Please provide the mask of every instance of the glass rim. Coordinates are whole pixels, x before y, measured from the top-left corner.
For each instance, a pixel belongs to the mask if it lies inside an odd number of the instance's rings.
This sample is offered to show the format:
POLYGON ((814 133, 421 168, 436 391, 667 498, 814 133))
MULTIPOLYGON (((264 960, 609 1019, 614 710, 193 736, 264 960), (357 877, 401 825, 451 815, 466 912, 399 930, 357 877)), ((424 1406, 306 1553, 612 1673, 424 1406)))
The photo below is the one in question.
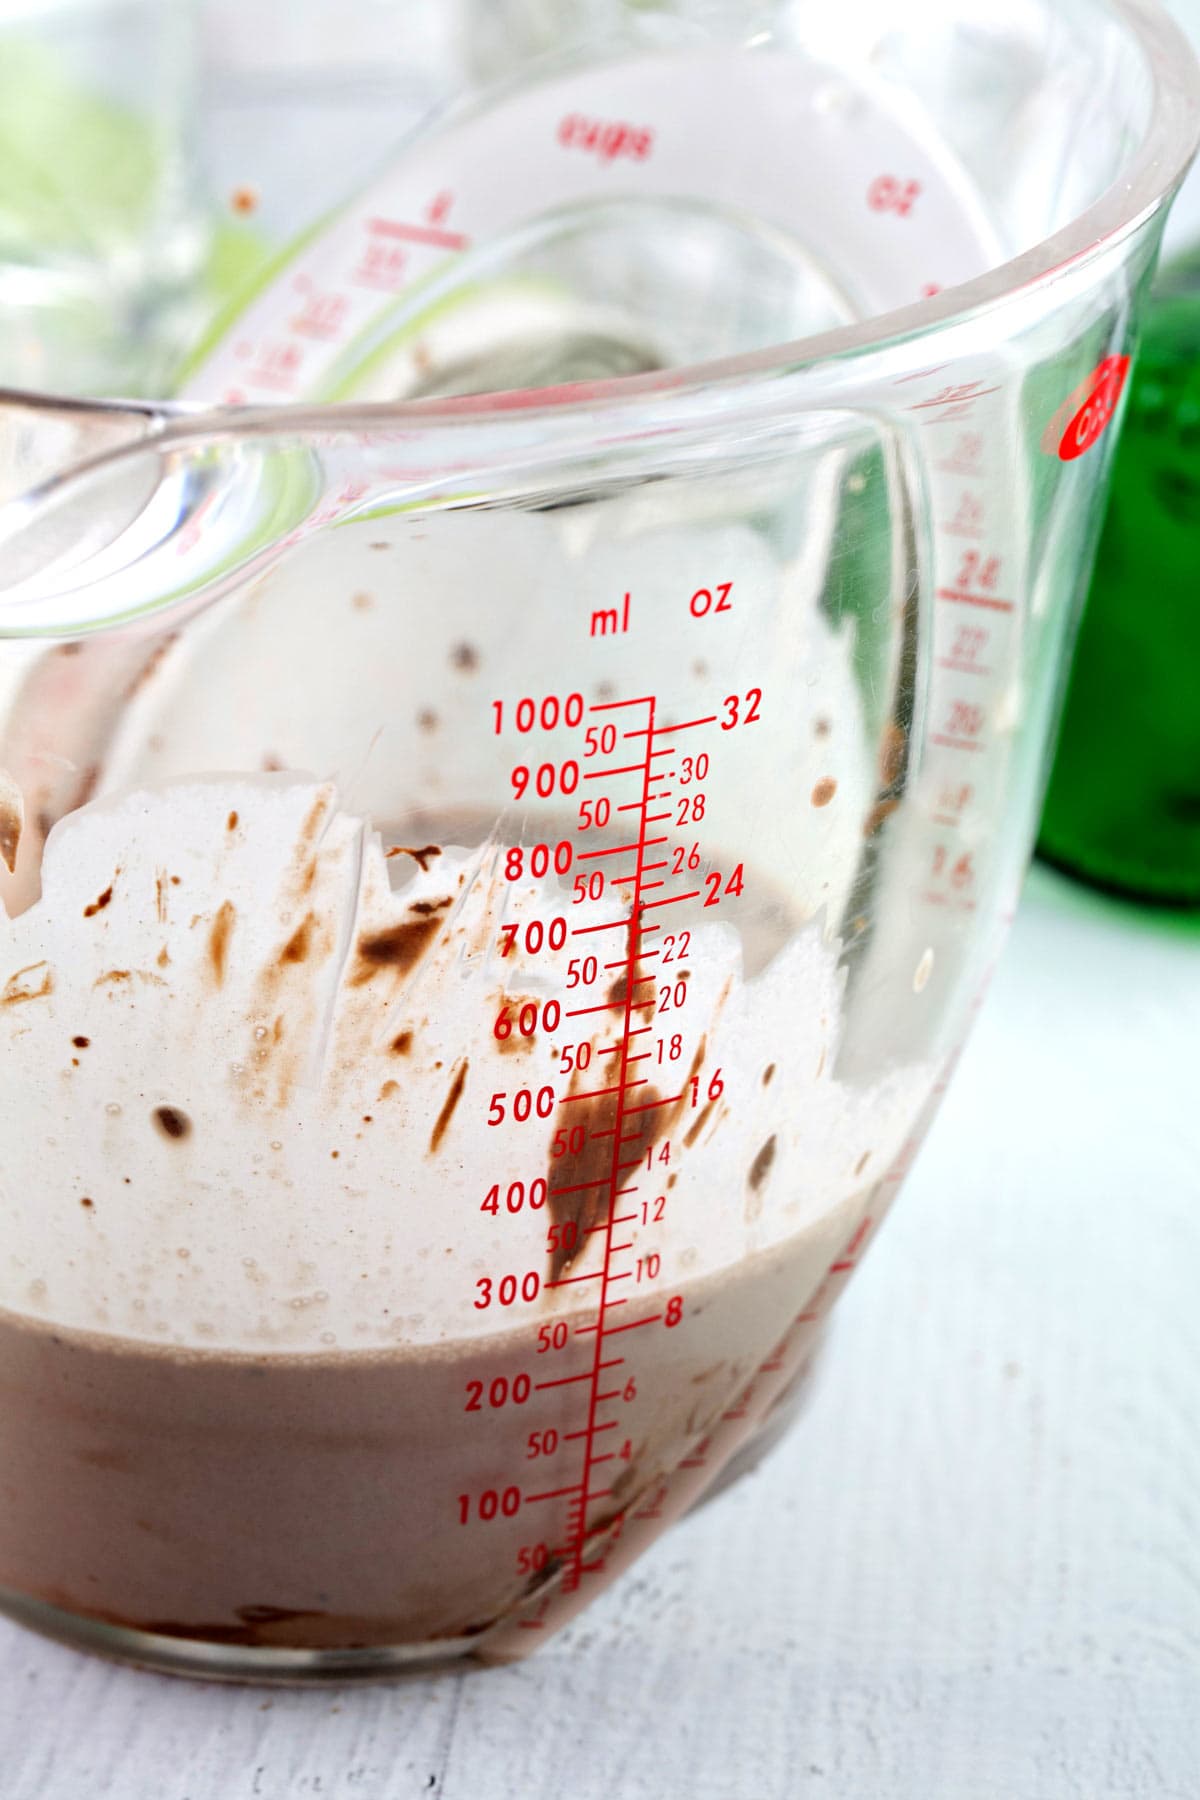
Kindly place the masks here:
POLYGON ((1186 35, 1158 0, 1099 0, 1142 51, 1152 87, 1147 129, 1125 168, 1101 195, 1057 231, 978 276, 910 304, 814 334, 727 356, 648 372, 474 394, 383 401, 287 402, 270 406, 149 398, 108 398, 21 388, 0 388, 0 405, 90 416, 117 415, 144 419, 144 449, 162 432, 209 436, 305 435, 397 427, 500 426, 508 418, 562 420, 584 411, 613 419, 668 397, 716 395, 839 363, 849 365, 974 323, 1019 297, 1026 302, 1051 289, 1057 280, 1111 251, 1162 211, 1182 181, 1200 145, 1200 65, 1186 35))

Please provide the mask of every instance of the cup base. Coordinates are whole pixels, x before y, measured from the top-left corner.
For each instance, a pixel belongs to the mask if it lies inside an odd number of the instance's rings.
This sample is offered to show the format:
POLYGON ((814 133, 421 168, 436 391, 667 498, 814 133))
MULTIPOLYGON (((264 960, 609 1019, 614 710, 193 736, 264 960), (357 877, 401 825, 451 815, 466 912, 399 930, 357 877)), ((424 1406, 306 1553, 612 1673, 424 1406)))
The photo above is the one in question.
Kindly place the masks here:
MULTIPOLYGON (((0 1613, 22 1626, 70 1648, 158 1673, 202 1680, 297 1687, 394 1680, 408 1673, 425 1672, 451 1661, 476 1656, 486 1647, 491 1631, 411 1645, 308 1649, 220 1644, 199 1639, 148 1632, 64 1609, 7 1589, 0 1589, 0 1613)), ((824 1342, 822 1337, 773 1405, 755 1434, 729 1461, 697 1503, 695 1510, 722 1494, 771 1454, 805 1409, 811 1395, 814 1373, 824 1342)))

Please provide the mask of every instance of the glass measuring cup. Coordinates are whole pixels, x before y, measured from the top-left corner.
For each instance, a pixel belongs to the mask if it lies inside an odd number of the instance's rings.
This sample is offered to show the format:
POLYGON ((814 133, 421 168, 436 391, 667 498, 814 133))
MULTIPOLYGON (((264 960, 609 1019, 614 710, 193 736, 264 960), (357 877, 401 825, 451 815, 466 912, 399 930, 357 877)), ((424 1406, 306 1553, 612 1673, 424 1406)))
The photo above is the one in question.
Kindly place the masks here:
POLYGON ((204 313, 198 284, 208 237, 197 204, 194 145, 197 5, 185 0, 8 0, 0 13, 0 383, 91 391, 131 391, 137 383, 159 392, 204 313))
POLYGON ((883 1215, 929 1124, 1003 935, 1029 844, 1074 598, 1092 546, 1134 319, 1170 192, 1194 146, 1192 67, 1170 28, 1143 5, 938 9, 898 28, 864 5, 827 24, 780 11, 764 44, 663 14, 625 18, 624 34, 451 113, 241 297, 193 354, 174 405, 7 399, 0 568, 1 1031, 6 1129, 0 1578, 8 1611, 72 1640, 181 1671, 301 1678, 375 1672, 427 1657, 522 1655, 606 1585, 759 1434, 883 1215))

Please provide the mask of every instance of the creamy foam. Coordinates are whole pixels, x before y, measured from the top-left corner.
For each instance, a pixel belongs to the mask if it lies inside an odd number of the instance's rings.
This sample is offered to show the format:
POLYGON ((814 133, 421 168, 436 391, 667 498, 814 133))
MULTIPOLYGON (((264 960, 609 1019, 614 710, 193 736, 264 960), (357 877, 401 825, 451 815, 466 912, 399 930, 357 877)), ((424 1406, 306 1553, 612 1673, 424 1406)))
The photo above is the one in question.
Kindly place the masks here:
MULTIPOLYGON (((332 785, 284 775, 180 781, 86 806, 57 825, 46 846, 40 901, 0 927, 0 1053, 13 1132, 2 1176, 6 1219, 0 1306, 80 1329, 184 1346, 310 1351, 467 1340, 509 1321, 475 1305, 479 1277, 507 1270, 555 1273, 545 1248, 553 1209, 481 1211, 491 1183, 553 1175, 552 1136, 571 1120, 556 1063, 561 1033, 499 1042, 493 1028, 504 998, 566 998, 558 963, 500 954, 500 924, 581 915, 559 882, 506 882, 502 845, 390 855, 364 818, 340 808, 332 785), (487 1125, 491 1095, 555 1086, 560 1103, 551 1119, 487 1125)), ((755 979, 743 981, 739 933, 726 925, 697 925, 677 969, 686 982, 687 1045, 704 1040, 699 1060, 653 1072, 656 1094, 676 1094, 694 1076, 699 1086, 654 1124, 673 1157, 643 1189, 670 1199, 646 1240, 662 1258, 653 1290, 672 1290, 802 1236, 888 1169, 929 1081, 919 1068, 858 1091, 834 1080, 842 984, 835 945, 816 921, 796 932, 755 979)), ((587 1306, 585 1285, 540 1293, 537 1318, 587 1306)), ((611 1044, 619 1010, 576 1021, 571 1038, 611 1044)), ((594 1267, 599 1247, 585 1249, 571 1272, 594 1267)))

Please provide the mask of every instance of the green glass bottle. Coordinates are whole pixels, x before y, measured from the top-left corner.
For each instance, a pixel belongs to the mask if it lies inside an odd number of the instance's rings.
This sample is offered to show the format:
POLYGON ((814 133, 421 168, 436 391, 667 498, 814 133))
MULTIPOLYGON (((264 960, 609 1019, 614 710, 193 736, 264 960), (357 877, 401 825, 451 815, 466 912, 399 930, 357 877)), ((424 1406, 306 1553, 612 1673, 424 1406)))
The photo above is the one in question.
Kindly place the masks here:
POLYGON ((1149 307, 1114 471, 1113 491, 1078 643, 1038 846, 1045 859, 1093 883, 1164 906, 1200 907, 1200 252, 1194 252, 1162 276, 1149 307))

